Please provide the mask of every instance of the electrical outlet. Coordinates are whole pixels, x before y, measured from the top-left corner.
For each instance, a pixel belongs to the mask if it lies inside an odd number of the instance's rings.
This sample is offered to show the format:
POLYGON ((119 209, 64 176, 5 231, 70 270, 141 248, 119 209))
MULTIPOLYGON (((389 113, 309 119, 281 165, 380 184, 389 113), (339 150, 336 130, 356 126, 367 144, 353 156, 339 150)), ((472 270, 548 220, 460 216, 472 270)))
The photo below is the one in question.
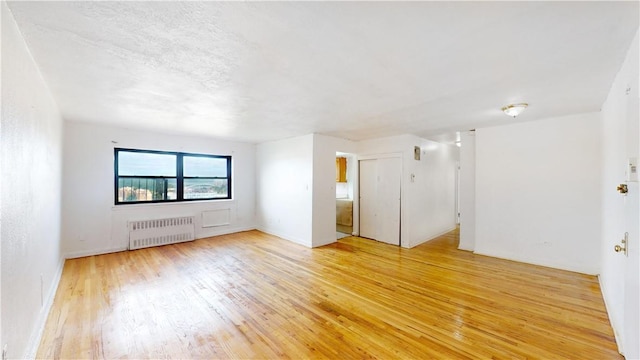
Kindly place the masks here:
POLYGON ((7 350, 8 344, 5 344, 2 351, 2 360, 7 360, 7 350))

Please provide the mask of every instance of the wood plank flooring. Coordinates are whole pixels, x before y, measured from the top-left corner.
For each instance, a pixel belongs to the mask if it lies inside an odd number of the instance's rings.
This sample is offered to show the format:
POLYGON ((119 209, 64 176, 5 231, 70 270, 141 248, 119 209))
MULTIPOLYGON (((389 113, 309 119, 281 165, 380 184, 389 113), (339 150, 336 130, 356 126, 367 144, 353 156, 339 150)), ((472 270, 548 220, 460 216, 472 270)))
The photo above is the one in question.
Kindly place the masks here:
POLYGON ((345 359, 360 358, 401 359, 529 358, 552 359, 619 359, 596 277, 486 257, 456 250, 459 234, 455 231, 412 249, 405 249, 355 237, 345 238, 334 244, 312 250, 256 231, 249 231, 182 244, 76 259, 67 261, 37 356, 43 358, 188 358, 294 359, 315 358, 345 359))

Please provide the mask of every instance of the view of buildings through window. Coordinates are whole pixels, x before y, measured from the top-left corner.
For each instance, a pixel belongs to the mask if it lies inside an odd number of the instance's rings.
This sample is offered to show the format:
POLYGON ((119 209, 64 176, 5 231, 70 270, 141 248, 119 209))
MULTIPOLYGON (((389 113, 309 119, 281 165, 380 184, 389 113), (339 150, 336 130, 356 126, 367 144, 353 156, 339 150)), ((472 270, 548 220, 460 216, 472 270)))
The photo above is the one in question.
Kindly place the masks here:
POLYGON ((116 193, 116 204, 148 202, 159 202, 216 199, 231 199, 231 156, 208 155, 127 149, 115 149, 116 193))

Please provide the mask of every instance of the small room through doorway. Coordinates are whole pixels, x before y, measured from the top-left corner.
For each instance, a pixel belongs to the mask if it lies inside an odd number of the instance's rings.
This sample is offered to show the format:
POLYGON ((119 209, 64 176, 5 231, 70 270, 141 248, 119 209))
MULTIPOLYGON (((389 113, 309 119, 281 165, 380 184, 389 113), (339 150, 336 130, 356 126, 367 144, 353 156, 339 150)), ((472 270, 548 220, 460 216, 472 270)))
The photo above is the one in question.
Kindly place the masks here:
POLYGON ((353 200, 355 171, 355 157, 351 154, 336 152, 336 238, 338 239, 353 235, 353 200))

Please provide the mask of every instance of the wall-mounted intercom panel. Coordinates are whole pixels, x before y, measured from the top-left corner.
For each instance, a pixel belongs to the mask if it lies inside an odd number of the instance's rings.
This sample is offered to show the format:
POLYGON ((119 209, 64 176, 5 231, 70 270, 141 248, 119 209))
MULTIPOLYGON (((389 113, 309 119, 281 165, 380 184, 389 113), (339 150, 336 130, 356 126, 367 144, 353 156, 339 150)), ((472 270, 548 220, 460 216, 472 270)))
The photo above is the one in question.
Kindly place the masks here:
POLYGON ((637 163, 638 159, 635 157, 631 158, 629 158, 628 161, 626 172, 626 178, 627 182, 638 182, 638 172, 637 163))

